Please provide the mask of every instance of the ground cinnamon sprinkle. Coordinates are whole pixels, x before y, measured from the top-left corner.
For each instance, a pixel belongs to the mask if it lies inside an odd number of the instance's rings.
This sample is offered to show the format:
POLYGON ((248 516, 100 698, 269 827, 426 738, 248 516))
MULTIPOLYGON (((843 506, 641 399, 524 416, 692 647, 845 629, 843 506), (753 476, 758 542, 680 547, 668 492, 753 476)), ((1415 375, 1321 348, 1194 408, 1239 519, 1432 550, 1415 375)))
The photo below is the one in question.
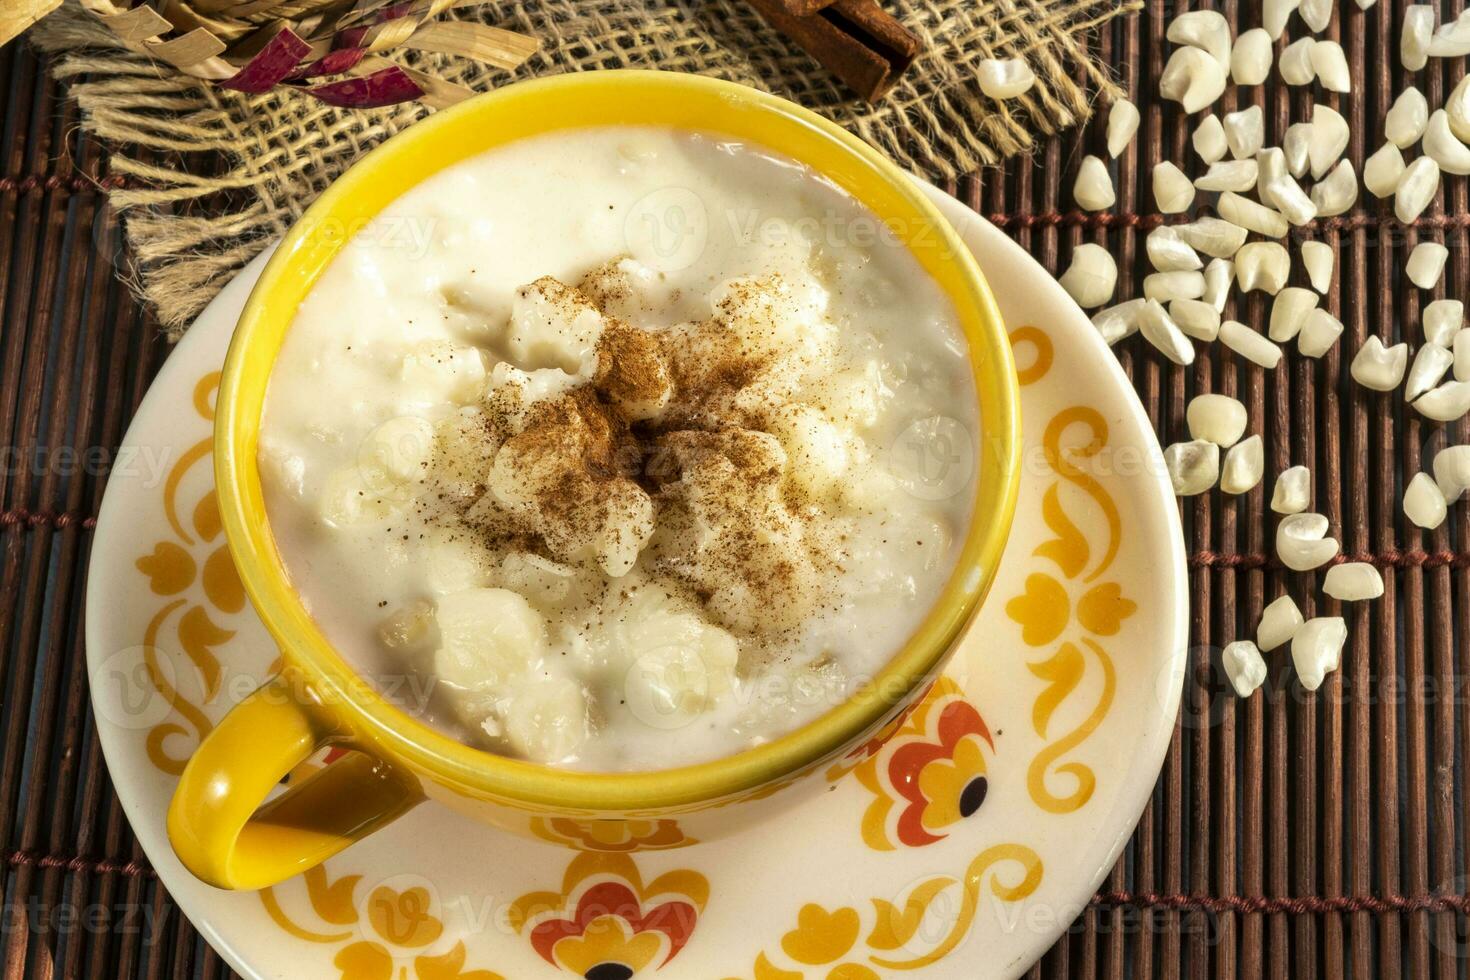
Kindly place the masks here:
POLYGON ((632 327, 615 320, 610 320, 599 341, 596 354, 596 370, 592 384, 597 392, 636 418, 647 417, 663 409, 674 387, 670 372, 669 359, 658 336, 651 332, 632 327))
MULTIPOLYGON (((738 332, 716 319, 667 330, 643 330, 605 314, 592 379, 562 395, 533 403, 519 415, 490 399, 486 425, 499 431, 494 466, 501 502, 522 516, 510 524, 523 535, 530 526, 539 537, 534 551, 571 561, 591 543, 635 556, 647 545, 649 571, 703 607, 713 621, 738 632, 779 631, 795 626, 820 603, 820 575, 829 573, 836 556, 815 530, 820 514, 785 479, 789 462, 779 440, 760 429, 762 411, 740 401, 771 366, 770 346, 751 342, 776 326, 749 317, 738 332)), ((599 306, 586 293, 554 281, 539 280, 540 289, 570 311, 599 306)), ((725 300, 747 313, 761 313, 763 297, 744 283, 725 300)))
POLYGON ((719 325, 707 321, 691 325, 671 341, 670 361, 673 377, 673 393, 664 423, 666 429, 684 426, 702 428, 717 427, 727 421, 736 394, 751 385, 768 365, 769 356, 751 349, 719 325))
MULTIPOLYGON (((627 420, 615 406, 602 401, 594 389, 583 387, 559 398, 535 403, 528 413, 523 430, 504 444, 518 454, 544 459, 555 457, 560 468, 584 475, 590 479, 605 479, 619 474, 618 459, 626 457, 626 449, 633 440, 627 420)), ((547 501, 545 506, 554 506, 555 501, 547 501)))
POLYGON ((634 292, 624 276, 619 274, 618 260, 612 260, 592 270, 583 277, 577 288, 595 307, 606 312, 615 308, 621 303, 633 298, 634 292))

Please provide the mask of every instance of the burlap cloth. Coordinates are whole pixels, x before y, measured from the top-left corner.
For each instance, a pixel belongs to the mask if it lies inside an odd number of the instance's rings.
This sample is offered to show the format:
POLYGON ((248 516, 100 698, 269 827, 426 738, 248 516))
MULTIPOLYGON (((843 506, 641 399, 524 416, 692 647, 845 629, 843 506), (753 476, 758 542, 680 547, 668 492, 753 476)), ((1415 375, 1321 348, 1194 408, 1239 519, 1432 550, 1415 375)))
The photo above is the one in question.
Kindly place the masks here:
MULTIPOLYGON (((481 91, 517 78, 605 68, 650 67, 707 74, 768 89, 831 117, 917 173, 944 179, 1031 148, 1034 134, 1048 134, 1087 119, 1093 101, 1117 92, 1108 70, 1087 52, 1088 33, 1117 15, 1141 8, 1141 0, 890 0, 888 8, 926 42, 926 52, 888 96, 874 107, 856 100, 822 69, 737 0, 491 0, 460 10, 460 15, 541 38, 543 50, 513 74, 462 59, 403 52, 405 62, 481 91), (982 58, 1024 56, 1039 79, 1028 95, 1003 104, 982 96, 974 69, 982 58)), ((121 48, 108 32, 71 1, 31 31, 36 44, 62 54, 55 66, 83 111, 83 127, 112 145, 111 172, 125 178, 110 200, 123 215, 133 263, 126 275, 170 332, 180 332, 241 265, 285 231, 324 187, 362 154, 427 111, 415 105, 372 111, 337 110, 296 94, 242 95, 202 85, 121 48)))

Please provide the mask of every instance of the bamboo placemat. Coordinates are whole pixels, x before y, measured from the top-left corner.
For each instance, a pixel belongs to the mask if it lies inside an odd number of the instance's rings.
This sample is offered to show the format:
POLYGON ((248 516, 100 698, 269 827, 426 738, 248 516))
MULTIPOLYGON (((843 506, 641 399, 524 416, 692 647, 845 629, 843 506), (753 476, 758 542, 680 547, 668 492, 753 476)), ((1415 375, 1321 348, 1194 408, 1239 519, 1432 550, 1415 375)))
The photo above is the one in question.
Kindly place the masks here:
MULTIPOLYGON (((1337 278, 1324 302, 1345 322, 1343 342, 1319 362, 1291 356, 1268 373, 1212 346, 1188 369, 1166 363, 1134 337, 1117 351, 1165 442, 1183 437, 1186 399, 1203 390, 1236 394, 1265 438, 1269 477, 1293 462, 1313 467, 1317 502, 1349 554, 1385 572, 1386 596, 1348 608, 1293 587, 1306 613, 1347 615, 1351 633, 1342 668, 1313 695, 1296 688, 1278 653, 1266 689, 1240 703, 1218 670, 1219 647, 1252 632, 1265 601, 1293 582, 1272 557, 1264 486, 1239 499, 1212 494, 1183 503, 1193 606, 1191 666, 1179 725, 1150 807, 1104 887, 1031 977, 1464 977, 1470 960, 1470 823, 1465 786, 1470 737, 1470 529, 1463 505, 1434 533, 1408 528, 1397 505, 1403 483, 1446 441, 1466 442, 1470 425, 1428 426, 1396 397, 1370 394, 1348 380, 1348 356, 1369 333, 1417 338, 1422 293, 1404 286, 1399 269, 1420 238, 1448 244, 1452 261, 1435 296, 1465 298, 1470 285, 1470 203, 1464 178, 1448 178, 1435 205, 1413 227, 1402 227, 1376 199, 1305 229, 1338 252, 1337 278)), ((173 905, 139 852, 110 785, 87 709, 81 618, 85 566, 105 473, 86 450, 108 457, 167 350, 154 324, 129 301, 112 268, 121 259, 106 193, 117 185, 100 150, 77 140, 74 113, 30 54, 14 45, 0 55, 0 443, 8 454, 0 468, 0 847, 3 851, 2 977, 177 977, 230 975, 173 905)), ((1070 179, 1084 152, 1102 152, 1102 122, 1046 143, 1035 157, 965 179, 950 188, 1056 271, 1080 241, 1103 242, 1120 258, 1120 295, 1132 295, 1145 271, 1141 236, 1154 225, 1148 167, 1160 155, 1185 160, 1189 127, 1152 96, 1168 50, 1162 37, 1174 3, 1152 0, 1143 16, 1121 20, 1098 42, 1145 112, 1138 141, 1120 161, 1118 205, 1110 215, 1081 215, 1071 207, 1070 179)), ((1383 0, 1366 14, 1342 3, 1327 33, 1346 48, 1358 96, 1315 95, 1346 110, 1355 164, 1379 144, 1386 104, 1410 80, 1397 64, 1398 4, 1383 0)), ((1272 84, 1229 92, 1218 110, 1259 103, 1276 135, 1308 113, 1314 90, 1283 88, 1272 84)), ((1465 70, 1455 58, 1417 76, 1432 105, 1439 103, 1465 70)), ((1236 304, 1235 318, 1261 324, 1268 309, 1259 292, 1236 304)), ((1235 23, 1259 24, 1259 6, 1227 0, 1221 8, 1235 23)))

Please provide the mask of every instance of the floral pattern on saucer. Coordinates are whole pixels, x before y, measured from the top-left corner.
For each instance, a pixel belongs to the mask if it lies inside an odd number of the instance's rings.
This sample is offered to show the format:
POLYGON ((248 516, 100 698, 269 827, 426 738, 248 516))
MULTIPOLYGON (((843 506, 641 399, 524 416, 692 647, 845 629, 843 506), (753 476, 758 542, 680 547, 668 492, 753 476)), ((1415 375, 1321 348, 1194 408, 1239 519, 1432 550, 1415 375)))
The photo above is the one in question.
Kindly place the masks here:
POLYGON ((169 462, 159 481, 114 477, 101 515, 90 576, 88 653, 99 732, 115 782, 142 844, 181 907, 237 970, 252 977, 448 980, 719 978, 747 980, 865 980, 903 975, 964 978, 1018 975, 1065 928, 1109 868, 1152 786, 1177 710, 1186 620, 1177 514, 1160 471, 1113 466, 1122 451, 1152 462, 1159 451, 1131 391, 1088 323, 1053 282, 1001 234, 946 198, 939 202, 983 261, 1011 329, 1022 388, 1026 451, 1015 531, 992 594, 947 672, 910 712, 867 745, 828 767, 828 792, 778 821, 721 841, 690 841, 670 819, 631 825, 568 818, 537 821, 534 841, 480 826, 434 804, 426 805, 311 872, 260 893, 223 893, 191 879, 168 849, 162 822, 177 774, 193 749, 231 705, 279 667, 278 653, 246 604, 218 528, 209 455, 214 391, 231 324, 262 264, 254 263, 215 302, 172 355, 125 440, 169 462))

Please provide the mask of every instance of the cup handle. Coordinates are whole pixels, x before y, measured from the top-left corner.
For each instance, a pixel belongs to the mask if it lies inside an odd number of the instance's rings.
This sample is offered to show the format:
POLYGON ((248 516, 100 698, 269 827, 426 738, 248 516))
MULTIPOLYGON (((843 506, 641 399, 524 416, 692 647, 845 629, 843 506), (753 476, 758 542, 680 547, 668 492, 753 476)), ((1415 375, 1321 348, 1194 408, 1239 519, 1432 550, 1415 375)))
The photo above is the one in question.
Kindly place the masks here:
POLYGON ((342 757, 269 801, 265 798, 283 777, 325 745, 343 740, 314 704, 302 703, 296 692, 304 690, 302 678, 288 669, 264 684, 234 708, 204 740, 185 767, 168 810, 167 831, 176 855, 196 877, 219 888, 252 890, 267 887, 309 869, 403 815, 424 798, 416 781, 385 763, 358 751, 342 757))

